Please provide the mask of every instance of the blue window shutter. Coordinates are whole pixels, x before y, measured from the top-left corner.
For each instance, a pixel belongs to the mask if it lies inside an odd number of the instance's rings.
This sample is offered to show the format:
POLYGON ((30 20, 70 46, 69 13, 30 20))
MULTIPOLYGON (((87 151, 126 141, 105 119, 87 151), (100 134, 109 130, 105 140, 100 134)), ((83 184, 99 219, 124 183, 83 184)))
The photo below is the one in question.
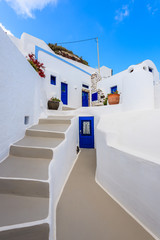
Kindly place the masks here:
POLYGON ((92 101, 97 101, 98 99, 98 92, 94 93, 92 95, 92 101))
POLYGON ((52 85, 56 85, 56 77, 51 75, 50 82, 52 85))
POLYGON ((117 91, 117 86, 113 86, 112 88, 111 86, 111 92, 112 94, 117 91))

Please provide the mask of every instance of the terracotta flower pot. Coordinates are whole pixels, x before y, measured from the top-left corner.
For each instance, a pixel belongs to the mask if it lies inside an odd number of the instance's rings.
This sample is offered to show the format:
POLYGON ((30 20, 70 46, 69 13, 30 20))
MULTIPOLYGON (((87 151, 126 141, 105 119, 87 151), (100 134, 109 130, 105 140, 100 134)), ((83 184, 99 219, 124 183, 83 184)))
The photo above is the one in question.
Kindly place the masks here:
POLYGON ((118 104, 119 104, 120 96, 119 94, 112 94, 108 95, 108 101, 109 105, 118 104))
POLYGON ((57 101, 48 101, 48 109, 57 110, 59 106, 59 102, 57 101))

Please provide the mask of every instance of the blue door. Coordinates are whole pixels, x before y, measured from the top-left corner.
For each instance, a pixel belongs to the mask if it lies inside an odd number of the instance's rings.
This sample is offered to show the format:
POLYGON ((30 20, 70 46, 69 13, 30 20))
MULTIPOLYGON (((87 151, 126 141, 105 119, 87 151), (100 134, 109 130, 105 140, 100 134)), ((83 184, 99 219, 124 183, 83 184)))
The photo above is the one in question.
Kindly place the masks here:
POLYGON ((88 107, 88 92, 82 91, 82 107, 88 107))
POLYGON ((63 103, 63 104, 67 105, 68 103, 68 85, 65 83, 61 83, 61 100, 63 103))
POLYGON ((94 117, 79 117, 79 144, 80 148, 94 148, 94 117))

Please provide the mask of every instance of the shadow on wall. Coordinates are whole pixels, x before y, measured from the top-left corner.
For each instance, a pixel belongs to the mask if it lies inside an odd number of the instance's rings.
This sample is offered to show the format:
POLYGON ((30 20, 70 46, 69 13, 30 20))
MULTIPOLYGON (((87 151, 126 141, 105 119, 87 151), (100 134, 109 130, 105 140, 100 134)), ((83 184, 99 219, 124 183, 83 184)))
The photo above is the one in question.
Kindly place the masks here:
POLYGON ((1 134, 0 141, 0 159, 2 159, 8 154, 9 146, 14 142, 18 140, 25 135, 25 128, 37 122, 39 117, 41 113, 45 108, 46 101, 42 86, 43 82, 35 71, 30 65, 25 58, 19 51, 9 38, 5 32, 0 28, 0 44, 1 48, 0 53, 0 73, 1 71, 0 81, 1 85, 0 90, 1 94, 0 109, 1 113, 0 120, 0 130, 1 134), (28 117, 28 120, 25 118, 28 117))

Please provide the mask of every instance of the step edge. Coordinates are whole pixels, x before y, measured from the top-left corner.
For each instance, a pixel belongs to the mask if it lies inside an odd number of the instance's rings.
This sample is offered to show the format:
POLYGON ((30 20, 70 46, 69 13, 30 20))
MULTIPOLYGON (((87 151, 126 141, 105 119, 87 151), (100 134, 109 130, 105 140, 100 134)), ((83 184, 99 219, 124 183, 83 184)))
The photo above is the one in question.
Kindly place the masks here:
MULTIPOLYGON (((54 138, 62 138, 64 139, 65 137, 65 133, 64 132, 52 131, 41 130, 33 129, 27 129, 26 132, 25 136, 36 137, 38 137, 38 136, 28 135, 27 133, 31 132, 32 133, 43 133, 41 134, 45 133, 48 134, 46 133, 51 134, 55 135, 54 134, 60 135, 56 137, 56 135, 54 138)), ((48 138, 52 138, 54 137, 40 136, 39 136, 40 137, 48 138)))
POLYGON ((43 124, 43 122, 50 124, 53 122, 54 125, 54 121, 56 123, 57 121, 57 124, 71 124, 71 119, 61 119, 57 120, 59 119, 45 118, 47 119, 39 119, 38 125, 39 124, 43 124))
POLYGON ((6 180, 21 181, 28 181, 29 182, 30 181, 44 183, 48 183, 49 185, 49 177, 47 180, 43 180, 28 178, 23 178, 9 177, 0 177, 0 181, 2 178, 2 180, 6 180))
POLYGON ((9 225, 0 227, 0 232, 19 229, 24 228, 38 226, 44 224, 48 224, 49 226, 49 218, 47 217, 48 218, 44 218, 44 219, 31 222, 29 222, 18 224, 9 225))
MULTIPOLYGON (((14 148, 16 150, 17 147, 17 151, 20 150, 29 150, 27 151, 32 150, 36 150, 34 151, 41 149, 43 151, 44 149, 44 151, 48 150, 49 156, 44 158, 44 157, 41 158, 40 156, 42 155, 38 155, 38 157, 27 157, 28 158, 37 158, 44 159, 48 159, 52 160, 53 158, 54 152, 54 148, 41 147, 33 146, 18 145, 12 144, 10 147, 9 156, 22 157, 24 156, 19 156, 22 154, 14 154, 13 152, 14 148)), ((25 156, 26 157, 27 153, 25 156)))
POLYGON ((28 180, 14 179, 0 178, 0 195, 21 196, 26 197, 45 198, 49 199, 50 194, 49 189, 49 182, 47 182, 28 180), (25 191, 24 189, 23 187, 25 187, 25 191))

